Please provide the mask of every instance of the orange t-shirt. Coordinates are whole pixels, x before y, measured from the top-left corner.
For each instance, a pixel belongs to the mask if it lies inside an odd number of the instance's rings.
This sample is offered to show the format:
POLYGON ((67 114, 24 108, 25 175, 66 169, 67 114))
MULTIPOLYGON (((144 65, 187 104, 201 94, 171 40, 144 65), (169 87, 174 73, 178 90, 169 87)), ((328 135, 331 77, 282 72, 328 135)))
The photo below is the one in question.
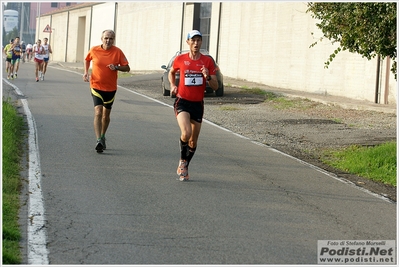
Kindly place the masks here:
POLYGON ((125 66, 129 64, 122 50, 117 47, 113 46, 109 49, 105 50, 99 45, 91 48, 87 55, 85 59, 87 61, 92 61, 92 71, 90 81, 90 87, 103 91, 113 91, 117 90, 117 83, 118 71, 112 70, 107 66, 111 64, 118 66, 125 66))

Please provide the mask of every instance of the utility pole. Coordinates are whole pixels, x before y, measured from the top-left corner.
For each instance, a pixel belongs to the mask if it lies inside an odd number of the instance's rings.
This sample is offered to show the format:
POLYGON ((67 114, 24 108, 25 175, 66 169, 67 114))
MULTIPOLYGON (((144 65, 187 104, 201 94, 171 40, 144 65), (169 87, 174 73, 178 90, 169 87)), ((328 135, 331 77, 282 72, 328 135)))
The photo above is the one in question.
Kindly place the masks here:
POLYGON ((23 36, 24 28, 24 18, 25 16, 24 11, 25 7, 24 9, 24 3, 21 3, 21 17, 20 32, 20 40, 25 40, 23 36))
POLYGON ((38 6, 37 12, 38 22, 36 27, 36 31, 37 35, 35 39, 35 43, 38 38, 39 38, 40 34, 40 17, 41 13, 40 12, 41 4, 39 1, 38 6))

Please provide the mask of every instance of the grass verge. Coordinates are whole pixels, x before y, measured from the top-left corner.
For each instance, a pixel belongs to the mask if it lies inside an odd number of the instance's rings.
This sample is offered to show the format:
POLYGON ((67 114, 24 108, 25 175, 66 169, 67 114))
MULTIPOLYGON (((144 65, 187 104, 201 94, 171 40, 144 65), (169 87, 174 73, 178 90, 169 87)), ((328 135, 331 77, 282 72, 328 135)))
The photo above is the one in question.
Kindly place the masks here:
POLYGON ((259 88, 253 88, 245 87, 246 86, 242 87, 240 93, 246 93, 258 95, 262 95, 265 97, 265 101, 266 101, 273 104, 274 108, 281 110, 285 109, 298 108, 303 110, 314 107, 314 106, 319 104, 308 99, 304 99, 298 98, 293 99, 271 92, 266 91, 259 88))
POLYGON ((328 150, 323 153, 322 160, 324 163, 343 171, 386 184, 391 185, 396 187, 397 166, 396 165, 396 142, 389 142, 373 147, 366 147, 354 145, 342 150, 328 150))
POLYGON ((243 86, 245 87, 241 87, 241 91, 238 93, 247 93, 259 95, 267 95, 267 92, 259 88, 251 88, 247 87, 243 86))
POLYGON ((3 101, 3 105, 2 109, 3 113, 3 142, 2 159, 3 163, 2 182, 2 203, 3 215, 2 219, 3 233, 2 251, 3 255, 3 264, 21 264, 21 254, 19 244, 21 236, 18 220, 18 216, 20 205, 20 200, 19 198, 21 185, 20 174, 20 157, 22 138, 23 118, 17 114, 17 111, 9 101, 3 101))
MULTIPOLYGON (((343 171, 396 187, 397 169, 396 142, 390 142, 374 147, 365 147, 354 145, 345 149, 335 150, 326 150, 321 158, 322 162, 330 166, 343 171)), ((249 93, 265 95, 265 101, 271 102, 276 109, 290 109, 295 108, 305 110, 320 104, 307 99, 302 99, 298 98, 292 99, 270 92, 265 91, 258 88, 254 88, 242 87, 241 93, 249 93)), ((341 123, 342 119, 333 119, 336 123, 341 123)))

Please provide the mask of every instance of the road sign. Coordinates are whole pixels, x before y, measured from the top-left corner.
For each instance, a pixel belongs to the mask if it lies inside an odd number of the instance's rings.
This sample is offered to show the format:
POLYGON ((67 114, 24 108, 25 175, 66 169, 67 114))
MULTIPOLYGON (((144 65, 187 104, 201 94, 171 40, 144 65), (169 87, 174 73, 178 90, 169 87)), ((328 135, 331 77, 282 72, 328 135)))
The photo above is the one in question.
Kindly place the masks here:
POLYGON ((52 33, 52 32, 51 28, 48 24, 43 31, 43 32, 48 33, 52 33))

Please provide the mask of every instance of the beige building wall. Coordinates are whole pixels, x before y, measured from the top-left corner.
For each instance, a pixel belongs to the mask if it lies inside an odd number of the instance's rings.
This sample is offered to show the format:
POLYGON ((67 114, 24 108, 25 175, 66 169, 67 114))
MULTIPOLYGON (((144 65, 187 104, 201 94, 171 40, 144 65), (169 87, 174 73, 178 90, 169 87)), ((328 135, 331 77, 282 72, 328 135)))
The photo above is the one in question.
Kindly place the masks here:
POLYGON ((189 31, 194 30, 192 24, 193 26, 194 8, 194 4, 195 3, 191 2, 187 4, 186 3, 184 10, 182 26, 181 39, 181 50, 185 50, 188 49, 187 40, 187 36, 189 31))
MULTIPOLYGON (((345 52, 340 52, 330 65, 328 69, 324 68, 324 63, 337 47, 326 40, 309 49, 309 46, 322 36, 315 24, 317 22, 306 13, 307 7, 306 2, 222 2, 219 44, 219 62, 221 69, 226 76, 262 83, 270 86, 316 93, 343 96, 363 100, 374 101, 376 82, 376 73, 377 63, 375 59, 369 61, 356 54, 345 52)), ((389 90, 389 96, 390 102, 396 102, 397 96, 396 83, 391 74, 389 90)))
POLYGON ((178 2, 120 2, 118 5, 118 16, 116 37, 117 43, 115 44, 123 50, 128 60, 132 70, 161 70, 161 65, 167 63, 175 52, 179 50, 181 39, 182 10, 183 4, 178 2))
POLYGON ((36 29, 35 42, 39 39, 43 41, 43 38, 46 37, 50 39, 50 34, 48 33, 44 33, 43 31, 47 25, 50 25, 52 28, 51 22, 52 24, 51 18, 52 20, 51 16, 43 16, 37 19, 37 21, 36 25, 37 25, 36 29))
POLYGON ((56 14, 52 16, 52 26, 53 30, 51 34, 51 41, 50 43, 52 47, 53 52, 50 57, 55 61, 64 61, 67 48, 68 47, 64 44, 67 44, 68 37, 67 33, 68 25, 67 15, 66 17, 64 14, 56 14), (54 52, 57 51, 57 53, 54 52))
MULTIPOLYGON (((103 30, 110 29, 116 31, 115 27, 116 27, 115 15, 117 3, 113 2, 108 2, 110 3, 105 3, 93 6, 92 18, 91 25, 90 47, 102 44, 101 38, 103 30)), ((87 23, 90 23, 90 20, 87 20, 87 23)), ((86 52, 89 52, 88 48, 86 52)))
POLYGON ((218 49, 219 45, 218 47, 219 26, 220 28, 219 21, 219 17, 221 7, 221 3, 216 2, 212 4, 211 25, 210 34, 209 47, 209 51, 210 55, 214 56, 215 60, 218 61, 218 54, 219 50, 218 49))
POLYGON ((68 33, 66 57, 66 62, 83 62, 89 48, 90 32, 91 6, 84 8, 70 11, 68 15, 69 16, 68 21, 69 21, 68 28, 68 33))
POLYGON ((59 61, 63 61, 65 60, 64 56, 66 49, 65 45, 67 36, 66 34, 67 26, 67 16, 64 14, 55 14, 50 16, 43 16, 38 19, 38 26, 40 22, 40 28, 37 28, 36 33, 36 42, 39 38, 43 43, 43 38, 48 38, 53 51, 50 55, 50 60, 59 61), (47 25, 49 25, 51 29, 51 33, 43 32, 47 25))
MULTIPOLYGON (((307 12, 307 2, 212 2, 211 30, 209 51, 217 60, 224 75, 229 77, 247 80, 281 88, 347 97, 374 102, 376 89, 377 73, 377 59, 368 60, 356 54, 341 51, 326 70, 324 63, 337 47, 326 40, 311 48, 310 45, 323 35, 316 26, 316 22, 307 12)), ((116 45, 124 51, 129 61, 132 71, 151 70, 161 71, 160 66, 168 63, 172 55, 181 48, 187 50, 186 35, 192 28, 194 12, 194 4, 181 2, 161 2, 120 2, 96 3, 92 5, 39 18, 41 32, 48 23, 54 30, 49 36, 54 52, 51 60, 58 61, 81 62, 90 47, 101 44, 101 32, 105 29, 116 29, 116 45)), ((389 103, 397 103, 397 83, 386 64, 386 59, 381 65, 379 76, 380 104, 388 99, 389 103)), ((45 33, 37 32, 37 36, 44 37, 45 33)))

